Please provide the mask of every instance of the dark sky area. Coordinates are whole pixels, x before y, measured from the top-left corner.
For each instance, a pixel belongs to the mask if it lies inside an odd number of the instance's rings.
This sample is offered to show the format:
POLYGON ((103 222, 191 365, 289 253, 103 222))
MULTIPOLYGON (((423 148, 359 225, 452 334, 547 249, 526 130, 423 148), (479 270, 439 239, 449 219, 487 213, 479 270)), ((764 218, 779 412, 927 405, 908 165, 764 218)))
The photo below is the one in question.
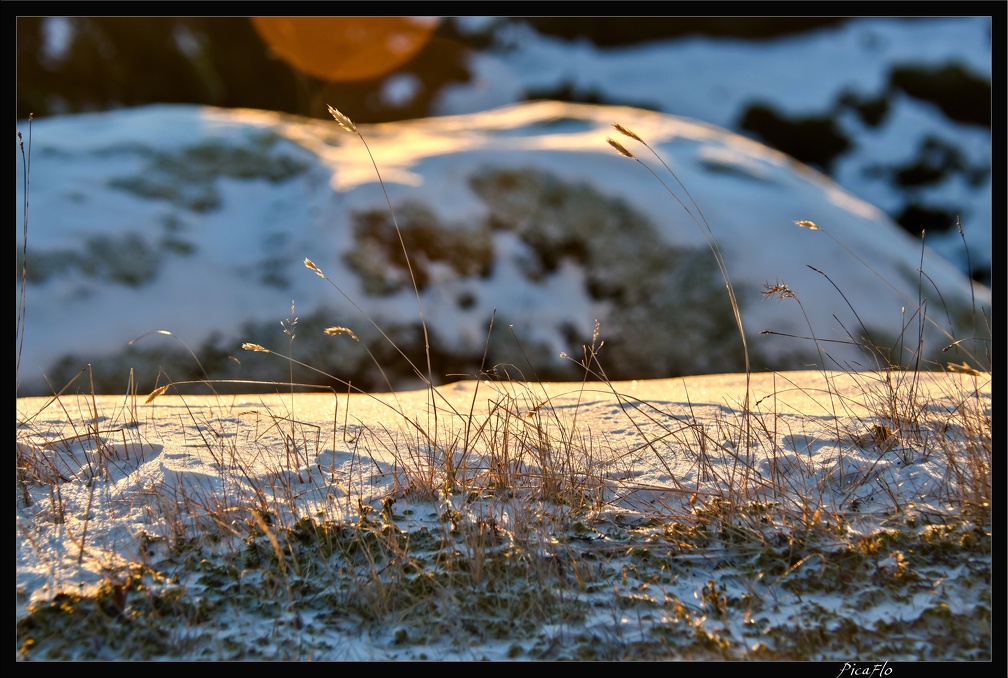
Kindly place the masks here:
MULTIPOLYGON (((501 23, 489 23, 483 32, 462 31, 451 17, 416 26, 396 17, 352 17, 292 18, 312 23, 313 33, 291 36, 294 49, 315 51, 304 58, 311 65, 332 61, 343 68, 324 76, 293 65, 283 45, 269 46, 267 39, 292 33, 283 16, 257 21, 247 17, 77 17, 55 20, 44 17, 17 17, 17 118, 99 110, 153 103, 187 103, 268 109, 316 117, 326 115, 325 100, 339 100, 356 112, 357 122, 376 122, 427 116, 432 99, 445 84, 467 81, 466 53, 488 47, 501 23), (422 83, 415 98, 390 104, 377 94, 388 74, 408 72, 422 83), (365 46, 385 45, 406 58, 383 74, 367 74, 364 64, 374 62, 375 51, 363 53, 365 46), (416 40, 404 49, 403 41, 416 40)), ((804 31, 842 20, 828 17, 787 18, 677 17, 512 17, 509 22, 525 21, 543 34, 571 40, 589 40, 603 48, 692 35, 731 37, 755 40, 804 31)))

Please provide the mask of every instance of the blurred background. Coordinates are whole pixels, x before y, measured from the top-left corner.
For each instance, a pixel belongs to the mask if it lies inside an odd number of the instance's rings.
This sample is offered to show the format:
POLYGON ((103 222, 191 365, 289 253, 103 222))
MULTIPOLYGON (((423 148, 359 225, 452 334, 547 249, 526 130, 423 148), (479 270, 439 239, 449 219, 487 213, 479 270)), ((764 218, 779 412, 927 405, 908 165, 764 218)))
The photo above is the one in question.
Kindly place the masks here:
MULTIPOLYGON (((445 87, 473 79, 467 60, 471 53, 499 48, 498 39, 518 25, 568 42, 587 41, 604 49, 693 36, 758 40, 799 33, 845 21, 841 18, 599 17, 18 17, 18 118, 90 111, 159 102, 197 103, 225 107, 261 108, 308 116, 326 116, 326 101, 339 100, 362 124, 431 116, 433 100, 445 87)), ((572 91, 528 92, 528 97, 580 100, 572 91)))
MULTIPOLYGON (((549 99, 635 106, 705 120, 765 143, 831 176, 847 189, 880 207, 910 233, 953 236, 959 215, 978 212, 962 195, 982 195, 990 180, 989 137, 991 123, 990 18, 696 17, 17 17, 17 115, 19 119, 173 102, 271 110, 325 119, 327 103, 335 102, 359 124, 477 111, 524 100, 549 99), (908 102, 935 114, 924 133, 915 118, 900 142, 878 139, 876 152, 860 141, 886 127, 889 138, 908 102), (785 68, 767 57, 774 52, 785 54, 785 68)), ((982 257, 960 267, 977 281, 991 285, 990 263, 982 257)))
MULTIPOLYGON (((123 349, 124 342, 161 326, 195 343, 199 361, 214 377, 231 375, 240 354, 248 372, 283 381, 241 353, 241 340, 279 340, 276 317, 296 297, 300 314, 309 312, 311 297, 286 278, 287 265, 298 268, 316 224, 326 236, 353 236, 351 264, 379 238, 381 223, 334 230, 327 221, 346 196, 314 190, 333 176, 331 151, 340 145, 315 132, 295 149, 235 133, 200 137, 208 128, 170 125, 189 116, 234 121, 236 130, 262 110, 280 112, 292 127, 335 127, 326 106, 335 105, 359 125, 431 118, 425 125, 386 127, 388 137, 411 127, 434 127, 441 116, 466 116, 520 102, 546 100, 633 107, 700 121, 735 134, 704 126, 707 141, 745 136, 792 157, 775 157, 799 183, 836 188, 809 167, 825 174, 851 194, 873 205, 912 236, 895 245, 889 234, 904 235, 880 217, 866 245, 890 255, 910 244, 914 257, 889 274, 916 277, 922 232, 928 247, 964 274, 949 285, 990 296, 992 244, 992 17, 47 17, 16 17, 16 103, 19 134, 30 114, 38 121, 32 194, 32 250, 16 255, 34 262, 27 282, 32 305, 23 394, 49 392, 39 373, 64 385, 86 364, 94 366, 98 391, 117 392, 125 373, 149 380, 163 369, 184 374, 193 368, 193 356, 160 343, 123 349), (204 298, 205 287, 188 300, 180 289, 212 271, 217 307, 204 298), (258 185, 266 156, 279 174, 258 185), (251 271, 265 272, 254 294, 246 289, 251 271), (216 107, 196 111, 159 103, 216 107), (80 331, 62 331, 69 318, 80 331)), ((726 352, 713 349, 710 336, 696 333, 706 362, 700 365, 690 342, 666 342, 669 319, 712 314, 656 306, 659 294, 648 303, 620 309, 654 325, 628 324, 617 378, 648 378, 735 368, 733 331, 714 326, 710 335, 732 341, 726 352), (645 334, 655 351, 636 351, 645 334)), ((752 238, 755 224, 790 224, 792 216, 757 216, 744 198, 760 189, 767 205, 786 212, 798 197, 790 182, 754 182, 718 163, 698 163, 686 179, 692 190, 711 189, 703 209, 725 209, 720 226, 752 238)), ((510 314, 552 338, 533 354, 554 357, 585 333, 553 310, 533 313, 540 301, 563 299, 566 313, 586 319, 565 296, 529 283, 528 302, 510 314)), ((466 292, 432 306, 465 319, 508 297, 513 280, 493 289, 491 278, 465 273, 466 292)), ((436 194, 445 177, 428 188, 446 228, 424 230, 433 217, 416 216, 417 233, 433 233, 425 251, 445 251, 458 193, 436 194)), ((337 366, 358 385, 375 376, 361 349, 356 358, 326 342, 311 364, 337 366)), ((447 339, 433 348, 446 365, 437 374, 473 373, 484 354, 464 355, 447 339)), ((409 303, 407 317, 393 317, 405 334, 396 341, 423 349, 409 303)), ((621 222, 620 242, 653 256, 648 239, 621 222)), ((441 165, 463 173, 461 156, 449 147, 441 165)), ((590 219, 566 217, 584 249, 589 238, 578 229, 590 219)), ((378 257, 365 273, 388 276, 388 260, 378 257)), ((546 142, 550 128, 510 130, 546 142)), ((610 356, 620 348, 618 327, 605 335, 610 356)), ((779 246, 753 256, 761 265, 782 252, 779 246)), ((832 193, 817 200, 830 209, 845 202, 832 193)), ((591 109, 600 119, 631 113, 591 109)), ((406 153, 414 142, 404 136, 395 151, 406 153)), ((494 250, 504 271, 511 255, 494 250)), ((574 291, 598 302, 590 289, 573 286, 574 291)), ((542 196, 544 215, 557 207, 542 196)), ((606 240, 589 228, 595 244, 606 240)), ((593 259, 592 271, 608 270, 593 259)), ((691 294, 703 288, 691 279, 691 294)))

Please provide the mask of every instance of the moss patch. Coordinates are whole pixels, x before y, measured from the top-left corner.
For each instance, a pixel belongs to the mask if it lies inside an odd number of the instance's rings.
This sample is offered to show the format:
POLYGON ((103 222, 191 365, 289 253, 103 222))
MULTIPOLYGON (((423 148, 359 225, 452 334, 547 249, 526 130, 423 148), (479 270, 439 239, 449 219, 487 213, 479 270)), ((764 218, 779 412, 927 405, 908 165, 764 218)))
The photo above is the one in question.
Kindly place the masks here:
POLYGON ((111 187, 131 193, 139 197, 163 200, 195 212, 206 212, 220 207, 220 197, 215 184, 216 179, 226 177, 244 180, 263 179, 271 183, 280 183, 308 171, 306 163, 278 150, 278 136, 268 132, 253 137, 243 146, 235 146, 211 140, 173 152, 157 152, 148 157, 146 167, 132 176, 115 178, 110 181, 111 187))
POLYGON ((345 262, 361 276, 364 288, 369 294, 386 295, 411 287, 410 266, 418 288, 422 291, 428 287, 439 265, 446 266, 459 276, 487 275, 494 259, 489 229, 479 223, 472 227, 462 224, 442 223, 432 209, 422 203, 412 201, 400 204, 395 210, 399 231, 388 210, 378 209, 353 214, 354 251, 345 255, 345 262), (403 253, 404 246, 411 259, 408 265, 403 253))
POLYGON ((487 224, 490 228, 515 232, 531 249, 536 257, 525 265, 525 275, 534 282, 557 270, 565 258, 583 265, 589 296, 608 305, 609 314, 603 330, 610 379, 676 375, 718 369, 744 369, 744 362, 737 333, 724 285, 708 251, 671 247, 644 214, 622 200, 609 197, 587 183, 569 183, 552 174, 533 169, 509 170, 489 168, 475 175, 469 184, 488 206, 487 224))
MULTIPOLYGON (((42 284, 55 277, 76 272, 88 278, 133 287, 139 287, 153 280, 158 274, 159 260, 157 253, 140 234, 129 232, 120 235, 98 234, 85 240, 81 249, 58 249, 43 251, 28 251, 27 280, 29 284, 42 284)), ((19 277, 24 258, 19 249, 16 253, 16 272, 19 277)))

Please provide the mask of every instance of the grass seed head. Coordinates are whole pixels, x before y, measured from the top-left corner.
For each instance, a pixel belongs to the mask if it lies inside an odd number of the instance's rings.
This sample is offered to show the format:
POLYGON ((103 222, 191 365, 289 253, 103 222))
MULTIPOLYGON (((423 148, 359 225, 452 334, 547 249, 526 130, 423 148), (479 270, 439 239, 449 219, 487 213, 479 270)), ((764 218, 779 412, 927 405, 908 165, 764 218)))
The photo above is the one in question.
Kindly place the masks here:
POLYGON ((983 376, 983 373, 970 366, 964 361, 958 364, 954 363, 949 363, 947 366, 948 371, 952 372, 968 374, 972 376, 983 376))
POLYGON ((631 130, 618 123, 611 123, 612 127, 622 134, 640 142, 645 143, 641 137, 631 130))
POLYGON ((328 110, 340 127, 352 133, 358 133, 355 125, 349 117, 330 105, 328 105, 328 110))
POLYGON ((325 278, 325 274, 309 259, 305 257, 304 263, 307 268, 313 271, 319 276, 325 278))
POLYGON ((628 150, 621 144, 617 141, 610 137, 607 137, 607 142, 619 153, 624 156, 632 159, 636 159, 633 153, 628 150))
POLYGON ((334 327, 329 327, 324 330, 325 334, 330 335, 335 335, 346 334, 355 341, 359 341, 359 339, 352 330, 348 328, 339 326, 332 326, 334 327))
POLYGON ((151 402, 156 398, 161 395, 163 395, 170 386, 169 383, 154 390, 146 399, 145 404, 149 404, 151 402))
POLYGON ((777 297, 779 301, 786 299, 793 299, 799 301, 798 297, 792 289, 785 283, 779 282, 772 285, 768 283, 764 283, 764 287, 763 299, 765 300, 773 297, 777 297))

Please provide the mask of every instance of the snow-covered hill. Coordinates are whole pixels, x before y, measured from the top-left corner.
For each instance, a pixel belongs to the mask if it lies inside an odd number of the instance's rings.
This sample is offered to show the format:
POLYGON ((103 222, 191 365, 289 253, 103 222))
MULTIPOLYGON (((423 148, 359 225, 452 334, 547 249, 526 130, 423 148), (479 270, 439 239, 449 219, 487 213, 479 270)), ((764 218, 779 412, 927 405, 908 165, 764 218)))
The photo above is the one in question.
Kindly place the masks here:
MULTIPOLYGON (((448 381, 496 366, 514 376, 570 380, 599 320, 602 366, 613 380, 741 371, 745 361, 725 284, 702 228, 708 223, 737 295, 754 370, 814 367, 820 359, 815 342, 761 331, 818 337, 828 368, 873 368, 878 365, 849 339, 867 337, 905 364, 916 347, 919 325, 924 329, 924 357, 959 362, 965 356, 942 347, 979 332, 992 296, 873 207, 786 155, 712 125, 638 109, 541 101, 481 112, 359 127, 376 163, 407 247, 430 337, 435 381, 448 381), (648 149, 610 127, 616 121, 646 140, 688 189, 688 195, 648 149), (763 299, 765 284, 785 284, 799 299, 763 299), (616 137, 640 162, 619 155, 605 139, 616 137), (813 221, 820 230, 796 227, 795 220, 813 221), (925 299, 926 319, 914 314, 925 299)), ((419 383, 379 328, 426 372, 419 309, 386 198, 364 143, 335 123, 260 111, 157 105, 109 112, 39 119, 31 124, 27 309, 18 395, 44 394, 61 387, 88 363, 94 367, 98 391, 123 392, 132 367, 141 392, 170 378, 290 379, 285 360, 240 349, 243 342, 257 343, 367 389, 387 387, 365 345, 397 388, 419 383), (360 339, 323 333, 331 326, 346 326, 360 339), (304 266, 307 257, 327 275, 332 285, 304 266)), ((18 155, 18 258, 21 251, 23 171, 18 155)), ((295 381, 325 381, 322 375, 301 370, 295 381)))

